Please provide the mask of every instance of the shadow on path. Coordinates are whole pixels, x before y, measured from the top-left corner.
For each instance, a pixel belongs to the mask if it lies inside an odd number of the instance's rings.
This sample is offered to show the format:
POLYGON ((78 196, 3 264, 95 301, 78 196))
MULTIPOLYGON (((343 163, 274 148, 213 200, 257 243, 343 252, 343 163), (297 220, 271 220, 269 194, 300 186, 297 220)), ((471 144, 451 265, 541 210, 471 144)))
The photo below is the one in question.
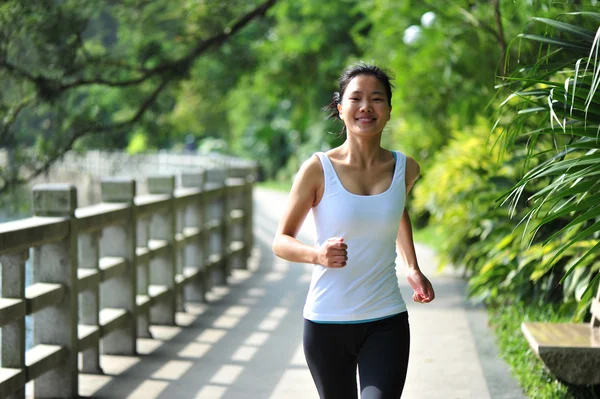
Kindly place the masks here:
POLYGON ((154 339, 140 339, 138 345, 140 357, 102 356, 102 365, 106 375, 81 375, 81 397, 108 398, 208 398, 232 399, 237 398, 317 398, 302 352, 302 309, 310 277, 310 269, 303 265, 286 262, 275 258, 270 248, 278 217, 257 206, 255 217, 255 246, 248 270, 235 270, 227 287, 219 287, 211 293, 207 304, 186 304, 186 313, 177 313, 177 327, 151 326, 154 339))
MULTIPOLYGON (((235 270, 227 287, 217 287, 209 296, 207 304, 186 304, 186 312, 177 314, 177 326, 152 326, 154 339, 139 339, 139 357, 101 356, 105 375, 80 375, 80 394, 84 397, 104 398, 177 399, 193 398, 216 399, 318 399, 317 393, 307 368, 302 350, 302 309, 310 280, 311 266, 291 263, 275 258, 271 250, 272 239, 288 195, 257 188, 255 192, 254 234, 255 246, 248 270, 235 270)), ((428 248, 417 244, 417 253, 420 266, 431 280, 436 290, 436 300, 426 306, 411 302, 412 292, 404 277, 404 266, 398 266, 399 285, 407 304, 411 329, 411 354, 404 399, 519 399, 523 397, 506 366, 498 357, 484 310, 470 306, 465 299, 465 281, 451 272, 437 273, 435 254, 428 248)), ((314 226, 309 216, 298 238, 305 243, 312 243, 314 226)))

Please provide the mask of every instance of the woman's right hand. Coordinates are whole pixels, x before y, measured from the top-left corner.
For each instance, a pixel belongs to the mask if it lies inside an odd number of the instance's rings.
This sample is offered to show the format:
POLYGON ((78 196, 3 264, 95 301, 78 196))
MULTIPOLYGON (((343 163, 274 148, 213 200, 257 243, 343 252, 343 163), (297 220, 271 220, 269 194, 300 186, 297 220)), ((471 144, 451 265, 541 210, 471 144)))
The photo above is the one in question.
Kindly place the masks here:
POLYGON ((318 251, 318 263, 323 266, 333 268, 340 268, 345 267, 348 259, 347 252, 347 245, 342 237, 333 237, 326 240, 321 246, 318 251))

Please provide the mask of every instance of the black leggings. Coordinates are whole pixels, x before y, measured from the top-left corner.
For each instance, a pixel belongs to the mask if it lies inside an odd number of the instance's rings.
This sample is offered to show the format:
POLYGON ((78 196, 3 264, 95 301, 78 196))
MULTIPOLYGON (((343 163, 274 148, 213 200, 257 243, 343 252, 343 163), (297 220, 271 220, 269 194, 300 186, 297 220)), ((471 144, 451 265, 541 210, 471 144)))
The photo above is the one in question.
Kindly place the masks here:
POLYGON ((409 356, 410 336, 407 311, 378 321, 354 324, 327 324, 315 323, 308 320, 304 320, 304 350, 307 362, 321 399, 350 399, 357 398, 356 371, 358 367, 362 399, 397 399, 401 397, 405 382, 409 356))

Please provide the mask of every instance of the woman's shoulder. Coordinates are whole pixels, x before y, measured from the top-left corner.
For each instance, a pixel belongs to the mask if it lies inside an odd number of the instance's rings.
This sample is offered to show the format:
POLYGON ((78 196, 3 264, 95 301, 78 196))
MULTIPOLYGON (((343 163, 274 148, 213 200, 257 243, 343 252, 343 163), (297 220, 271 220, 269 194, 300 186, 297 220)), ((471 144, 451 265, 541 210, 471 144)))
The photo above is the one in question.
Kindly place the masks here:
POLYGON ((407 187, 412 188, 415 182, 418 178, 420 176, 421 170, 419 163, 412 157, 408 155, 404 154, 406 159, 405 168, 405 180, 407 187))
POLYGON ((301 183, 310 185, 315 184, 319 184, 323 179, 323 167, 316 153, 315 153, 303 162, 298 171, 296 178, 301 183))
POLYGON ((406 163, 407 169, 410 168, 419 170, 420 168, 418 163, 414 158, 400 150, 389 150, 392 152, 397 154, 401 154, 406 159, 406 163))
POLYGON ((418 162, 412 157, 407 155, 405 155, 406 159, 406 166, 407 174, 410 173, 417 176, 420 174, 420 166, 418 162))

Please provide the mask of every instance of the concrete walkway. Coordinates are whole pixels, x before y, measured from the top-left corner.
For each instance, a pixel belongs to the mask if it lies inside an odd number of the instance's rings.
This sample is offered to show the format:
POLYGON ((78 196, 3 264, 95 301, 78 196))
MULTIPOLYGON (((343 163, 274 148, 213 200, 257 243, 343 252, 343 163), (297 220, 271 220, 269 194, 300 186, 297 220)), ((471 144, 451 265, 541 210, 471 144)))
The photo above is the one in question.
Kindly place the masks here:
MULTIPOLYGON (((285 204, 286 194, 257 189, 255 193, 255 230, 256 244, 249 271, 235 271, 228 287, 219 287, 209 298, 208 305, 188 304, 185 312, 177 315, 178 327, 151 327, 154 339, 140 339, 140 357, 102 356, 103 375, 82 375, 79 380, 81 397, 150 399, 159 398, 256 399, 318 399, 302 350, 302 308, 310 279, 311 266, 291 263, 273 257, 270 247, 279 216, 285 204)), ((433 253, 425 247, 417 246, 418 257, 422 268, 433 282, 438 298, 428 306, 409 303, 412 342, 411 357, 404 399, 519 399, 523 397, 503 362, 498 359, 492 336, 486 325, 485 310, 467 305, 464 299, 464 281, 450 273, 436 274, 436 264, 433 253)), ((309 217, 299 237, 307 243, 312 242, 312 222, 309 217)), ((401 291, 407 300, 413 297, 411 291, 399 269, 401 291)))

